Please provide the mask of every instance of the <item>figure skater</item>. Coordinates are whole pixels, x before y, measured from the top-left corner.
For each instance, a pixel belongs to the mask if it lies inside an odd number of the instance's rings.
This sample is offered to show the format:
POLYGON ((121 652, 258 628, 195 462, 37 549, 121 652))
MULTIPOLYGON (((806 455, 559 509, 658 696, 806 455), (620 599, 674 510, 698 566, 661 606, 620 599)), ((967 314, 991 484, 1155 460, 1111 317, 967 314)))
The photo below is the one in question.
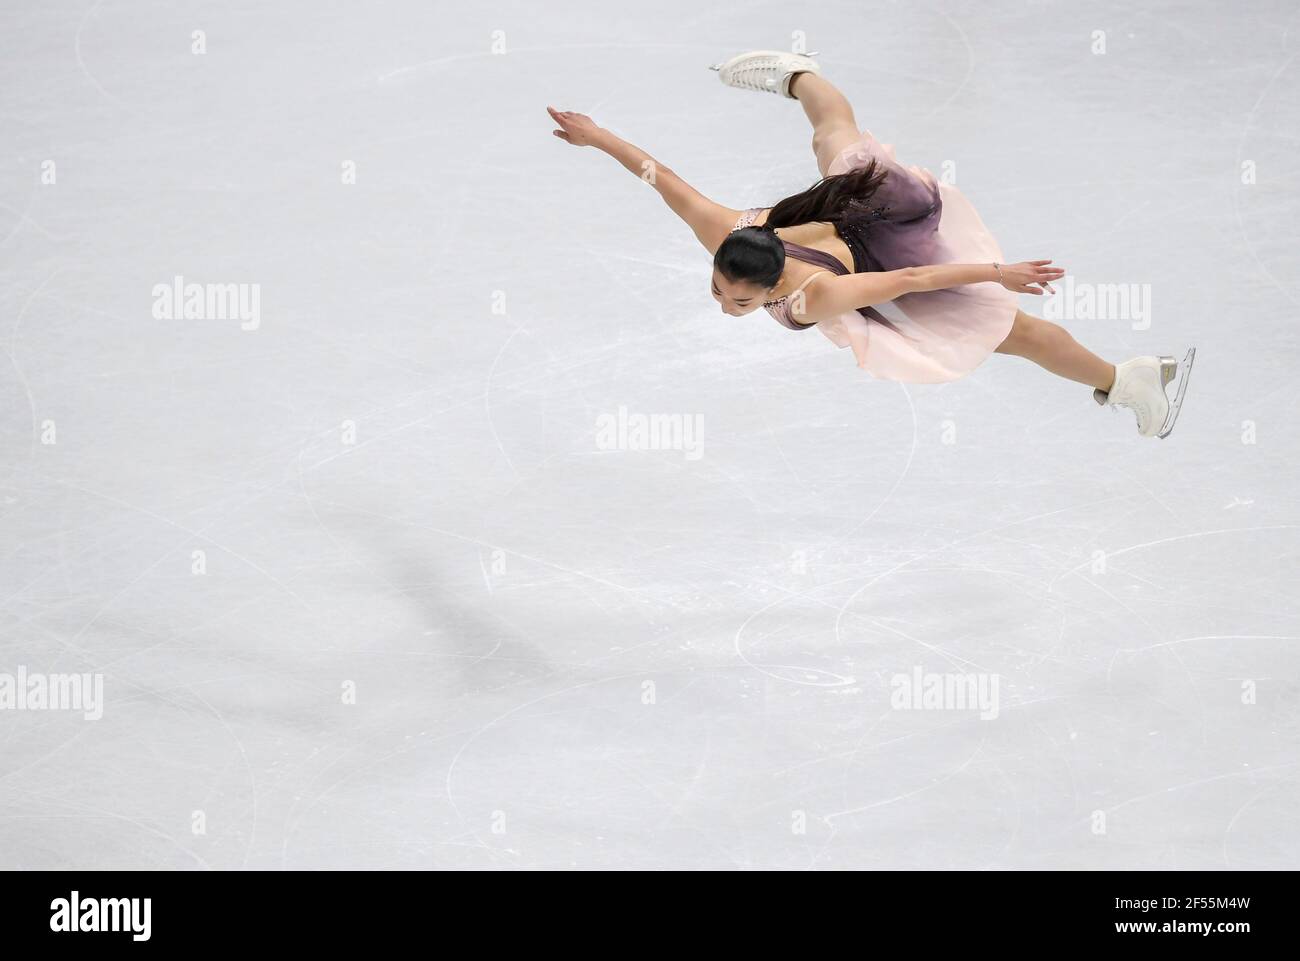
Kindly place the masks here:
POLYGON ((770 207, 740 211, 712 202, 644 151, 600 127, 585 115, 546 108, 558 127, 554 135, 575 146, 596 146, 654 187, 714 258, 710 292, 725 314, 742 317, 762 305, 780 324, 795 331, 818 327, 836 346, 851 348, 859 366, 877 378, 914 383, 946 383, 968 374, 994 352, 1024 357, 1059 376, 1093 387, 1096 403, 1133 410, 1140 435, 1165 437, 1173 430, 1195 351, 1188 352, 1173 400, 1164 391, 1180 367, 1171 356, 1143 356, 1113 366, 1083 347, 1062 327, 1018 310, 1016 293, 1041 295, 1065 274, 1048 259, 1005 264, 998 244, 963 193, 922 168, 898 164, 892 147, 859 130, 851 106, 808 55, 757 50, 737 56, 716 68, 724 85, 798 99, 813 128, 812 146, 822 179, 813 186, 770 207))

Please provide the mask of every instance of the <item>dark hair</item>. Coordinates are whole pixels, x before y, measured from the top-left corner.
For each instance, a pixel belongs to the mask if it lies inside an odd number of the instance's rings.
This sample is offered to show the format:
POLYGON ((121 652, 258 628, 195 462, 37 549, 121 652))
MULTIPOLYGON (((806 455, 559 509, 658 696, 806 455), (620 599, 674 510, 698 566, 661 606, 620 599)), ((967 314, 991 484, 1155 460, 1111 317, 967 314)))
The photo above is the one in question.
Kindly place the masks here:
POLYGON ((785 250, 774 229, 768 226, 752 226, 733 231, 718 248, 714 258, 714 267, 732 282, 751 282, 766 288, 774 287, 780 280, 785 265, 785 250))
POLYGON ((717 249, 713 265, 730 281, 755 283, 769 289, 778 283, 785 264, 785 249, 773 229, 812 222, 833 222, 851 208, 865 207, 888 175, 874 159, 862 168, 824 178, 805 191, 782 200, 771 209, 764 225, 733 231, 717 249))

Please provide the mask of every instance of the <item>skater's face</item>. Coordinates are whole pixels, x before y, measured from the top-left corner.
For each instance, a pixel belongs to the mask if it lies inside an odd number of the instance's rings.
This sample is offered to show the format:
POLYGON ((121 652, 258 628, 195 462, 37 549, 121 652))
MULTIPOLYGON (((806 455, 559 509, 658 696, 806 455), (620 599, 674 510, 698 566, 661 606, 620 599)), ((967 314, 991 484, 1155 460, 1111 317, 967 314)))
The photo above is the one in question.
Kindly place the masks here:
POLYGON ((716 269, 712 273, 711 288, 712 297, 721 305, 722 312, 732 316, 744 316, 762 305, 769 291, 757 284, 745 281, 730 281, 716 269))

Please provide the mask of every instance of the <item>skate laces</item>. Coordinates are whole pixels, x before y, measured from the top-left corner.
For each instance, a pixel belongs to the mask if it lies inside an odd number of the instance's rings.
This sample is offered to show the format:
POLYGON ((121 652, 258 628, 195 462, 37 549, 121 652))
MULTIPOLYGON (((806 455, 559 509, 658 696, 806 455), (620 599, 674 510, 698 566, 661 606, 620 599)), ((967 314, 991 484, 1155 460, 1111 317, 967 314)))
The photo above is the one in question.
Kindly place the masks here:
POLYGON ((1151 385, 1145 371, 1140 369, 1129 374, 1134 380, 1125 383, 1119 397, 1112 401, 1113 406, 1127 408, 1134 412, 1139 429, 1144 432, 1154 420, 1154 407, 1144 395, 1141 384, 1148 387, 1153 386, 1155 391, 1164 396, 1164 387, 1156 374, 1156 383, 1151 385))
POLYGON ((1139 429, 1144 429, 1151 419, 1151 413, 1149 409, 1145 404, 1135 403, 1131 403, 1127 405, 1135 414, 1139 429))
POLYGON ((1120 398, 1108 401, 1113 410, 1123 407, 1134 412, 1139 429, 1143 429, 1146 423, 1151 420, 1152 414, 1149 405, 1133 397, 1121 396, 1120 398))
POLYGON ((776 58, 766 56, 757 58, 738 67, 732 71, 731 78, 735 84, 748 87, 762 89, 766 89, 766 80, 775 79, 779 66, 776 58))

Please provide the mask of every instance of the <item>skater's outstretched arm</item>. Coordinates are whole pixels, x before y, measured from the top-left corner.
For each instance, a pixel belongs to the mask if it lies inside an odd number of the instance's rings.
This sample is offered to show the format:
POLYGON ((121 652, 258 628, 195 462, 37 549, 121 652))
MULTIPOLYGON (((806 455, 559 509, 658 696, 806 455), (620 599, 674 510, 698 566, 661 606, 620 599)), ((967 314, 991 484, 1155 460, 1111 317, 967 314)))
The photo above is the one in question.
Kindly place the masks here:
POLYGON ((1018 293, 1041 294, 1064 275, 1064 269, 1052 266, 1050 259, 1012 264, 952 264, 912 267, 886 272, 870 272, 831 277, 809 286, 801 298, 792 298, 791 314, 799 322, 808 324, 831 318, 843 313, 889 301, 905 294, 943 289, 977 283, 994 282, 1018 293))
POLYGON ((647 153, 595 124, 590 118, 582 114, 558 111, 548 106, 547 111, 560 129, 553 131, 554 135, 576 146, 594 146, 617 160, 627 169, 655 188, 669 206, 693 231, 703 246, 713 255, 727 236, 740 215, 740 211, 725 207, 706 198, 667 167, 661 164, 647 153))

